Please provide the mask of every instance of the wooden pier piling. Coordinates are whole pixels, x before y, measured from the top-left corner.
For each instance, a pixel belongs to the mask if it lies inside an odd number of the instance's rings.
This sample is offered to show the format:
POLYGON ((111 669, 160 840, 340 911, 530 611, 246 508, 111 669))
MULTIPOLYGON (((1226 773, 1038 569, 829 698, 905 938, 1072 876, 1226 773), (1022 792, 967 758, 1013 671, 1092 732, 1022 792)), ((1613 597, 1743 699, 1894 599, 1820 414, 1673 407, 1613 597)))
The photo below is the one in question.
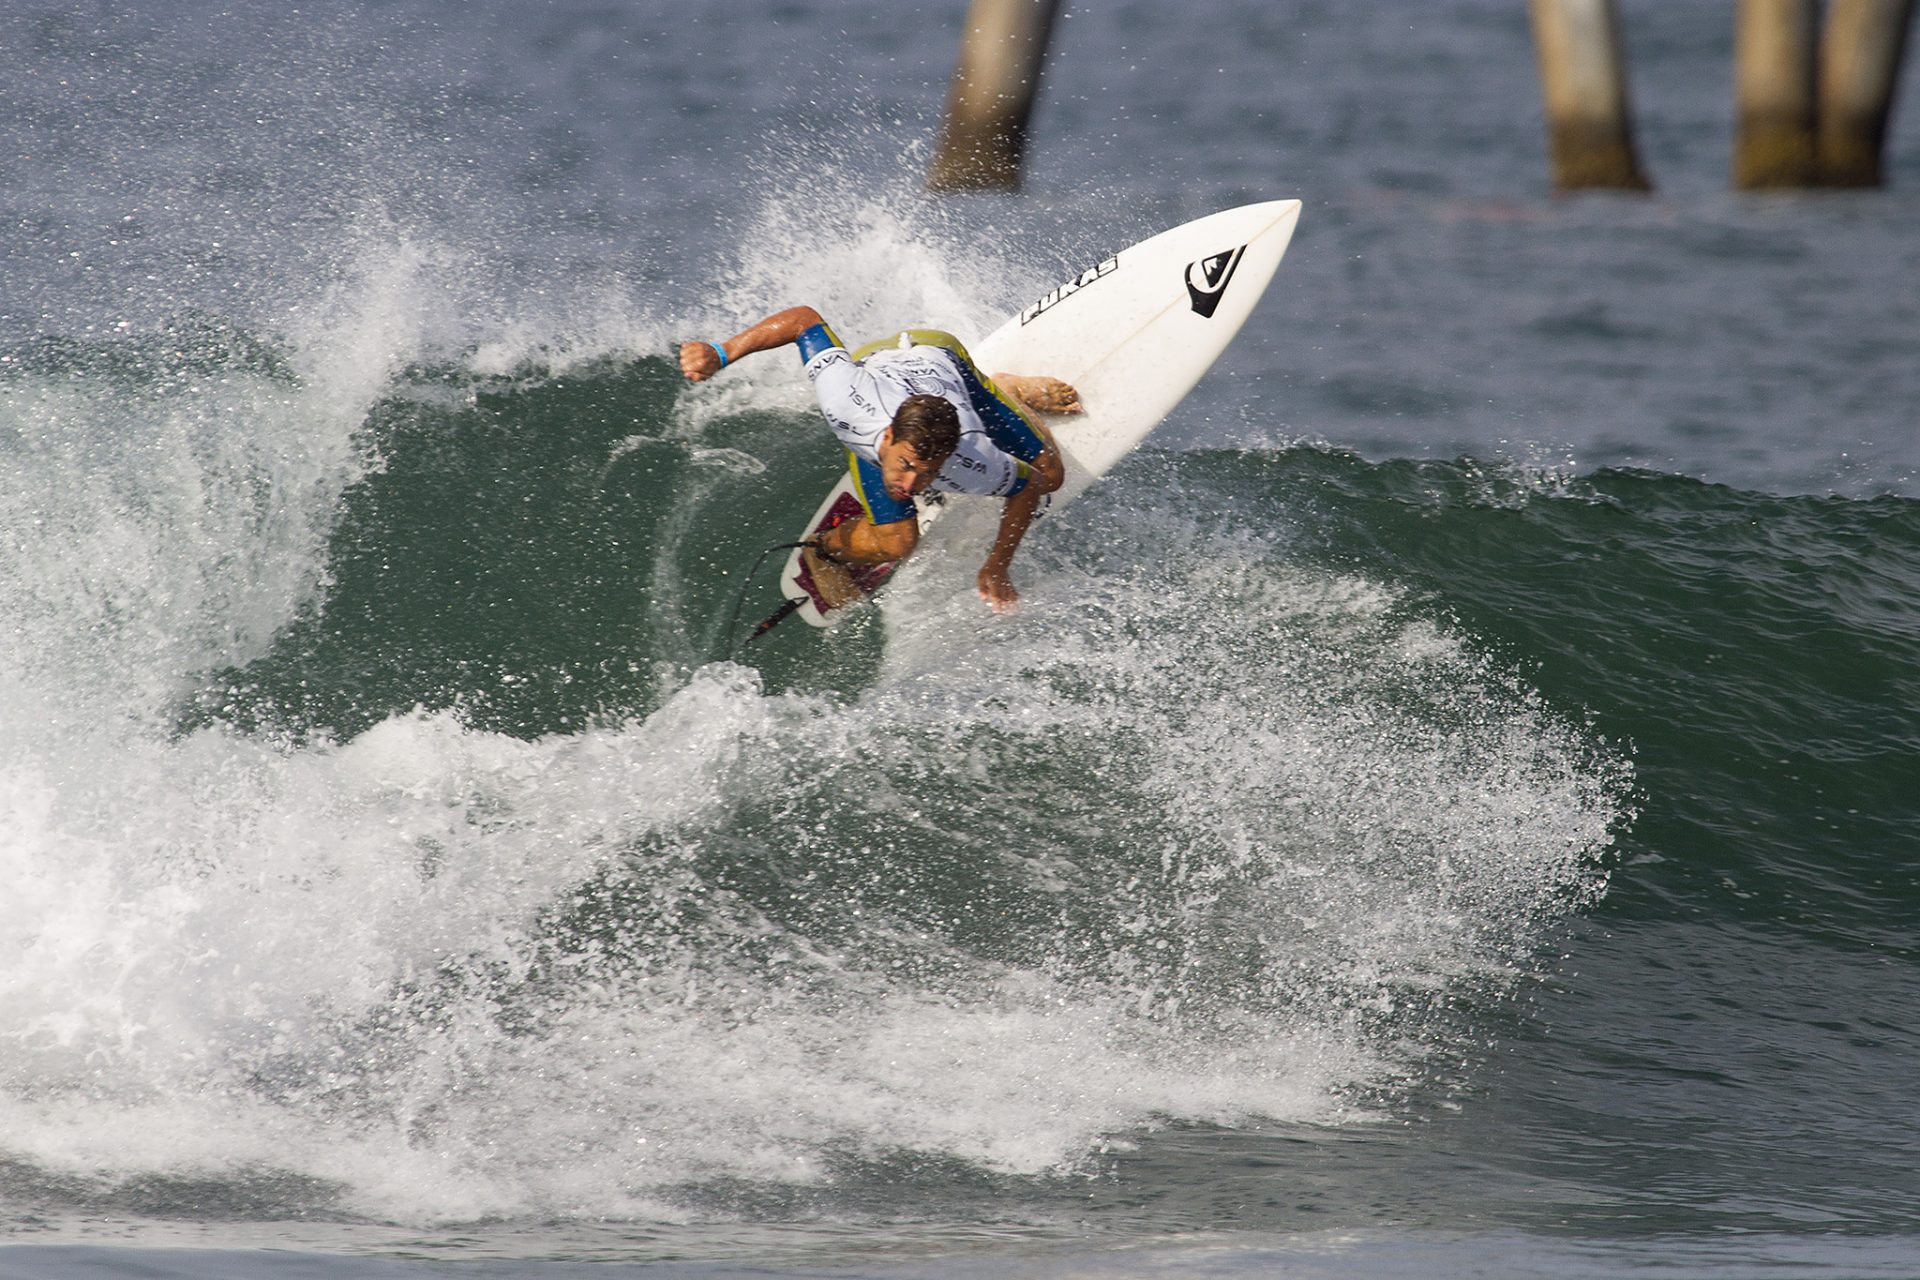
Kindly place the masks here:
POLYGON ((1028 123, 1040 81, 1044 56, 1061 0, 973 0, 968 12, 960 53, 948 97, 945 119, 927 183, 929 191, 1017 190, 1021 183, 1028 123))
POLYGON ((1545 100, 1554 185, 1557 190, 1608 189, 1643 191, 1650 189, 1635 151, 1620 24, 1614 0, 1528 0, 1545 100))
POLYGON ((1817 156, 1820 182, 1839 187, 1878 187, 1883 183, 1882 161, 1885 138, 1912 19, 1914 0, 1830 0, 1820 51, 1817 156))
POLYGON ((1735 62, 1736 134, 1732 179, 1736 189, 1755 190, 1807 187, 1817 180, 1815 73, 1818 35, 1816 0, 1739 0, 1736 15, 1735 62))

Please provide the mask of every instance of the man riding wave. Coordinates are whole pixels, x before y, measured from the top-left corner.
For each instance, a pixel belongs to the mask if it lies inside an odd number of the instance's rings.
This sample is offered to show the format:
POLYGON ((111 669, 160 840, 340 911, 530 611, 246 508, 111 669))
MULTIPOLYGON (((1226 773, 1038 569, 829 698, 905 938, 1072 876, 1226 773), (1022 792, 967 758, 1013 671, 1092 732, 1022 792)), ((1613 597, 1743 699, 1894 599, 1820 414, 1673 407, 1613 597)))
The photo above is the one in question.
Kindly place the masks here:
POLYGON ((831 572, 830 566, 885 564, 911 553, 920 537, 913 497, 924 492, 977 494, 1006 500, 997 535, 977 579, 979 593, 996 610, 1009 611, 1019 599, 1009 575, 1011 562, 1045 495, 1057 490, 1066 478, 1060 452, 1037 413, 1081 413, 1078 393, 1057 378, 999 373, 990 379, 978 371, 963 345, 951 335, 937 330, 910 330, 850 352, 813 307, 797 306, 765 318, 722 343, 684 342, 678 356, 685 377, 702 382, 747 354, 797 344, 823 414, 848 453, 853 485, 865 514, 818 535, 803 553, 817 578, 831 572))

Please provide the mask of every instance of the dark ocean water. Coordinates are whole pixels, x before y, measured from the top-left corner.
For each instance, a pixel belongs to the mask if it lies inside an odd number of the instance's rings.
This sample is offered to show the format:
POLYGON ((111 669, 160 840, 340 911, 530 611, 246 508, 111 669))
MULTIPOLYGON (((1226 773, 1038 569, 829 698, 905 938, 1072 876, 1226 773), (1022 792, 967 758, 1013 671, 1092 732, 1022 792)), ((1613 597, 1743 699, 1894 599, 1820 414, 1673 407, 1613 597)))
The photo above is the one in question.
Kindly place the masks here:
POLYGON ((1919 152, 1909 83, 1884 193, 1743 200, 1725 194, 1729 21, 1721 6, 1625 5, 1653 200, 1549 198, 1523 5, 1070 5, 1023 195, 930 202, 916 192, 963 7, 362 6, 16 5, 0 87, 9 180, 0 199, 0 868, 0 1276, 725 1275, 1920 1276, 1920 809, 1919 152), (778 600, 757 555, 804 520, 838 466, 793 362, 765 356, 691 391, 668 362, 672 343, 806 300, 851 335, 935 320, 969 336, 1114 245, 1228 204, 1292 194, 1308 211, 1270 296, 1221 366, 1142 452, 1028 540, 1017 616, 988 615, 971 594, 972 551, 933 548, 846 626, 740 638, 778 600))

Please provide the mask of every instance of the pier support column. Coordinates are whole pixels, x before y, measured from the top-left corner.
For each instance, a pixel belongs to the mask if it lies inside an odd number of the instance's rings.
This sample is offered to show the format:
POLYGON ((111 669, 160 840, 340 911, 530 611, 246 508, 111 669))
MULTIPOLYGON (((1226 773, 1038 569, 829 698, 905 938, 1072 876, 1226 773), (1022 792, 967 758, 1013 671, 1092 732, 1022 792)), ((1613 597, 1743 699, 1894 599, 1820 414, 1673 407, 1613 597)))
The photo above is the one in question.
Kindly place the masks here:
POLYGON ((1554 185, 1557 190, 1596 189, 1648 190, 1649 186, 1635 152, 1623 49, 1615 0, 1528 0, 1545 100, 1554 185))
POLYGON ((927 183, 929 191, 1016 190, 1020 187, 1028 121, 1039 85, 1043 61, 1060 0, 973 0, 967 16, 959 58, 951 84, 944 123, 927 183))
POLYGON ((1815 124, 1816 0, 1738 0, 1735 48, 1736 141, 1732 175, 1734 187, 1745 191, 1812 186, 1818 176, 1815 124))
POLYGON ((1888 123, 1897 88, 1914 7, 1913 0, 1830 0, 1822 41, 1819 70, 1818 165, 1821 182, 1836 187, 1876 187, 1882 185, 1882 160, 1888 123))

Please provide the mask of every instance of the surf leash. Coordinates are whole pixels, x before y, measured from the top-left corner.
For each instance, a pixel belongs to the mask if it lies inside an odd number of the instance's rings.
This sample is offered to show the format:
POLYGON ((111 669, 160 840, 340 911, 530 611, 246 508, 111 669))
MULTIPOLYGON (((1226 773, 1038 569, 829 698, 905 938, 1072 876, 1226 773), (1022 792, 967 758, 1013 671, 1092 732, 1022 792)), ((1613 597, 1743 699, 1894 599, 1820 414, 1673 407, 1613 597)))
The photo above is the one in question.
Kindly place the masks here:
POLYGON ((779 609, 758 624, 746 639, 750 642, 759 638, 804 605, 805 601, 801 599, 787 599, 779 609))
MULTIPOLYGON (((771 544, 763 550, 745 577, 730 614, 726 632, 731 637, 725 659, 732 662, 740 644, 738 632, 739 616, 745 597, 768 557, 776 551, 791 550, 811 545, 808 541, 771 544)), ((757 639, 800 608, 804 603, 803 599, 784 600, 782 607, 757 625, 746 639, 750 642, 757 639)))

